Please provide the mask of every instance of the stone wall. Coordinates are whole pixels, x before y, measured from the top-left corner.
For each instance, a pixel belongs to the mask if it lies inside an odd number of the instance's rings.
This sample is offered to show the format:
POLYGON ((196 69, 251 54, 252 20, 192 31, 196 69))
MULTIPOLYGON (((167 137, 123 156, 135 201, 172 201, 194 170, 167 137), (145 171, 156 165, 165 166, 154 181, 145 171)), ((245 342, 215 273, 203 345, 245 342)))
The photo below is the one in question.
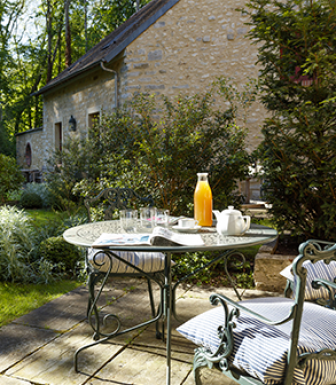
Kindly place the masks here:
POLYGON ((27 172, 34 170, 40 170, 42 166, 40 155, 40 150, 43 145, 42 142, 42 128, 31 130, 22 133, 16 136, 17 147, 16 145, 17 163, 22 167, 22 171, 27 172), (26 161, 25 156, 26 147, 29 143, 32 155, 31 159, 32 161, 29 166, 26 161))
MULTIPOLYGON (((245 3, 241 0, 229 0, 224 2, 220 0, 181 0, 126 48, 123 72, 123 77, 120 84, 120 93, 123 100, 131 97, 134 92, 158 93, 173 96, 182 93, 191 95, 204 92, 218 76, 235 78, 236 84, 245 84, 248 78, 257 78, 258 70, 255 64, 257 57, 257 49, 244 35, 248 32, 248 28, 244 23, 248 21, 247 17, 235 9, 245 3)), ((247 118, 247 125, 249 129, 248 146, 251 151, 261 141, 260 124, 265 116, 265 112, 261 105, 256 105, 247 118)))
POLYGON ((44 96, 43 130, 31 137, 29 133, 17 136, 17 156, 18 164, 25 168, 24 163, 22 149, 25 148, 26 141, 32 140, 34 149, 38 149, 38 159, 34 159, 35 165, 41 170, 55 149, 56 145, 55 132, 55 125, 61 125, 62 129, 63 143, 69 136, 86 135, 89 123, 88 116, 95 113, 110 112, 115 108, 115 82, 113 73, 99 69, 93 73, 76 81, 71 82, 66 86, 44 96), (75 132, 70 131, 69 126, 69 120, 72 115, 75 119, 77 124, 77 128, 75 132))

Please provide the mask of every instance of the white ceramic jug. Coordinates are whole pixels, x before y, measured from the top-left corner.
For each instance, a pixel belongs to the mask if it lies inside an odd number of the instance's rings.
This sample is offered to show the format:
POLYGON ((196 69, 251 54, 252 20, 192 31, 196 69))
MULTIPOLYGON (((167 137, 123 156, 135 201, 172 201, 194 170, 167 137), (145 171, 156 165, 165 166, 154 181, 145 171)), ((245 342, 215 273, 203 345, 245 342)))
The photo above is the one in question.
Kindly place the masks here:
POLYGON ((250 216, 243 216, 239 210, 235 210, 233 206, 229 206, 228 209, 224 210, 221 213, 217 210, 213 210, 217 220, 217 225, 216 227, 219 234, 232 236, 235 235, 243 235, 250 227, 250 216))

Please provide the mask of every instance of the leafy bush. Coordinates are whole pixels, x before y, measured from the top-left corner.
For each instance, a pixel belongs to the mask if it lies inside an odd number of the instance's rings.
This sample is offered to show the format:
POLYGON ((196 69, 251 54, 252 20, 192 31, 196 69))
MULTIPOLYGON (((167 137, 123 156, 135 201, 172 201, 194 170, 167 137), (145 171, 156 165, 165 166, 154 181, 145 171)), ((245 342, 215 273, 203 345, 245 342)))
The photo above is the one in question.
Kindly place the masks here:
POLYGON ((42 198, 36 193, 32 192, 28 192, 24 191, 21 197, 20 202, 21 206, 28 209, 31 208, 42 208, 42 203, 43 205, 42 198))
POLYGON ((303 234, 306 238, 319 238, 336 241, 336 208, 335 204, 336 190, 336 76, 336 36, 335 32, 336 14, 335 4, 325 0, 308 2, 301 0, 290 0, 283 2, 264 0, 250 0, 249 4, 252 28, 249 34, 259 46, 258 60, 262 67, 261 73, 262 101, 271 114, 265 122, 263 130, 264 139, 259 149, 265 172, 266 184, 265 197, 273 205, 272 212, 277 228, 299 234, 303 234))
MULTIPOLYGON (((49 165, 49 171, 44 175, 47 182, 48 188, 52 196, 53 207, 57 209, 70 212, 76 209, 80 204, 80 200, 73 190, 77 182, 78 182, 87 177, 86 170, 90 165, 94 154, 90 153, 89 146, 87 139, 79 139, 74 138, 64 141, 62 147, 62 152, 56 151, 48 161, 49 165)), ((99 178, 99 174, 95 174, 94 178, 99 178)))
POLYGON ((157 206, 167 208, 175 215, 193 213, 193 196, 198 172, 208 172, 214 199, 214 207, 223 208, 230 204, 240 205, 242 197, 234 195, 239 180, 244 180, 247 174, 250 158, 245 148, 246 129, 238 126, 236 117, 239 111, 242 116, 245 109, 249 107, 254 98, 254 91, 249 87, 241 93, 227 80, 219 79, 205 95, 196 95, 187 97, 181 96, 173 100, 163 97, 139 95, 129 103, 112 115, 103 117, 102 122, 89 131, 88 137, 80 143, 73 141, 64 145, 62 154, 57 154, 53 162, 61 156, 63 165, 48 176, 61 187, 62 183, 69 199, 73 193, 80 193, 85 196, 92 190, 100 190, 106 187, 130 187, 144 196, 150 193, 154 196, 157 206), (227 102, 227 109, 217 109, 215 104, 227 102))
POLYGON ((14 190, 22 186, 23 182, 24 182, 24 178, 18 166, 17 166, 15 158, 14 158, 0 154, 0 202, 5 202, 7 194, 10 190, 14 190))
POLYGON ((47 261, 48 261, 55 265, 62 267, 62 268, 67 275, 75 271, 78 264, 83 258, 79 248, 66 242, 61 235, 57 237, 51 237, 47 239, 40 244, 39 253, 40 257, 47 261))
POLYGON ((35 274, 33 263, 35 258, 36 246, 34 241, 35 237, 34 233, 30 224, 30 221, 23 211, 21 211, 14 207, 4 206, 0 208, 0 276, 2 280, 21 281, 27 282, 33 278, 35 274))
POLYGON ((0 208, 0 281, 22 282, 26 283, 49 282, 69 272, 64 270, 62 265, 54 260, 48 260, 43 258, 40 254, 40 246, 47 238, 61 235, 67 226, 74 226, 83 221, 80 217, 70 218, 68 223, 61 223, 55 222, 48 226, 35 226, 23 210, 20 210, 15 207, 4 206, 0 208))
POLYGON ((28 193, 37 195, 41 198, 42 206, 43 208, 47 208, 52 206, 53 204, 53 195, 50 188, 48 187, 47 183, 38 183, 32 182, 34 183, 30 183, 26 184, 23 193, 24 195, 28 193))
POLYGON ((12 190, 8 191, 7 196, 6 194, 7 201, 19 201, 21 199, 23 192, 23 188, 19 188, 21 189, 12 190))

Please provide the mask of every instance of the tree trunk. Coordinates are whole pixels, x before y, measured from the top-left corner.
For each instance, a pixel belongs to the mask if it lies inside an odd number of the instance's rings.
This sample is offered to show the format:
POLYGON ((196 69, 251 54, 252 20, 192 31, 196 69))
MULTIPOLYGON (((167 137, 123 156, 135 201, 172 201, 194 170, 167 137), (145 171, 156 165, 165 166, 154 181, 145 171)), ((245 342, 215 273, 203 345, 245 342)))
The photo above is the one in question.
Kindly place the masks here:
POLYGON ((64 5, 65 25, 65 39, 66 43, 65 52, 65 61, 66 67, 70 66, 71 64, 71 34, 70 27, 69 14, 70 0, 65 0, 64 5))
POLYGON ((51 15, 52 10, 52 6, 49 0, 47 2, 46 24, 47 30, 47 41, 48 39, 47 46, 47 77, 46 82, 48 83, 52 78, 52 69, 53 65, 52 58, 52 13, 51 15))
POLYGON ((85 54, 88 50, 88 39, 87 22, 87 2, 88 1, 84 0, 84 25, 85 41, 85 54))

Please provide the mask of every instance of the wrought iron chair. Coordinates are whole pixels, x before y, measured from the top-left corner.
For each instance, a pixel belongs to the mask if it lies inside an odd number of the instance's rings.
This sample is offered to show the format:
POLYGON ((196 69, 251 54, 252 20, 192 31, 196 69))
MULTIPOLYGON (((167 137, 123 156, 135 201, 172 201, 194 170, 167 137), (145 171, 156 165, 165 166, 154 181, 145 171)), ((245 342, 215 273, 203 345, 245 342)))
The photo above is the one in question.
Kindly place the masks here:
MULTIPOLYGON (((120 323, 117 315, 110 315, 119 322, 116 331, 109 333, 104 333, 101 328, 97 303, 104 286, 109 277, 146 277, 148 285, 149 298, 152 316, 158 318, 153 295, 151 281, 152 280, 159 284, 161 291, 164 283, 164 255, 160 253, 128 252, 115 252, 107 254, 100 250, 90 248, 87 252, 86 263, 88 278, 89 299, 88 302, 87 314, 89 322, 94 331, 94 339, 97 340, 101 338, 110 338, 113 334, 118 335, 120 323), (95 294, 96 285, 101 282, 100 290, 95 294)), ((94 197, 86 198, 84 203, 88 213, 88 218, 91 223, 96 218, 97 213, 103 216, 103 220, 111 220, 118 210, 137 207, 146 205, 153 206, 154 202, 152 196, 142 197, 129 188, 107 188, 94 197)), ((157 338, 163 338, 163 333, 159 331, 159 325, 157 320, 156 327, 157 338)))
MULTIPOLYGON (((276 297, 254 299, 236 302, 222 295, 213 294, 209 299, 213 305, 221 305, 188 321, 176 330, 199 346, 195 351, 194 366, 195 384, 200 385, 200 368, 205 366, 217 369, 229 378, 243 385, 278 384, 290 385, 294 384, 317 385, 328 385, 336 383, 336 337, 334 331, 336 323, 336 310, 305 300, 305 295, 308 271, 307 263, 315 264, 322 261, 327 265, 336 260, 336 244, 325 249, 317 245, 316 241, 309 241, 300 245, 299 254, 294 261, 292 271, 295 278, 295 294, 293 299, 276 297)), ((336 289, 336 283, 317 276, 310 284, 316 290, 322 287, 336 289)))
MULTIPOLYGON (((327 263, 322 260, 316 262, 306 261, 304 265, 307 271, 304 300, 309 301, 313 301, 320 305, 335 309, 336 309, 336 303, 335 296, 336 292, 335 289, 328 284, 323 285, 321 284, 318 288, 313 282, 317 279, 322 280, 326 280, 326 282, 336 282, 336 261, 331 261, 327 263)), ((293 297, 295 293, 297 284, 297 278, 293 273, 293 263, 279 273, 287 279, 286 289, 284 293, 287 298, 293 297)), ((313 245, 320 251, 327 250, 334 247, 334 243, 326 241, 313 239, 306 242, 313 245)))

